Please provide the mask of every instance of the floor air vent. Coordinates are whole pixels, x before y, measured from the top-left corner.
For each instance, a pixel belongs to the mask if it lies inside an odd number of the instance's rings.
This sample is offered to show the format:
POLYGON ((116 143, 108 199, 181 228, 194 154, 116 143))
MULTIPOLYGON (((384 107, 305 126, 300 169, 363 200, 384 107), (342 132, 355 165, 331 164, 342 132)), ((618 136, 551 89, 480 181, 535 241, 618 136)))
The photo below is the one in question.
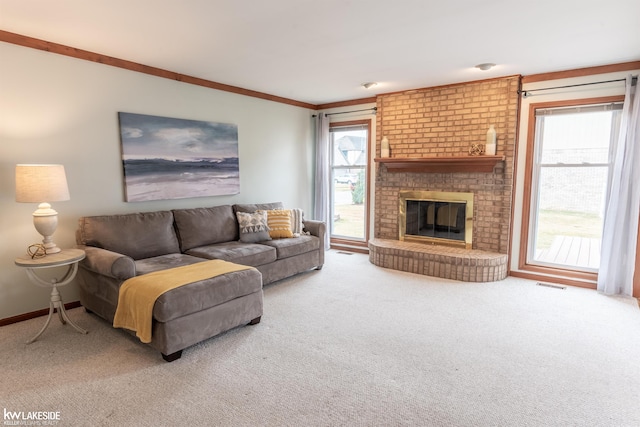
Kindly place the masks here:
POLYGON ((567 288, 564 286, 553 284, 538 282, 537 285, 551 288, 563 290, 567 288))

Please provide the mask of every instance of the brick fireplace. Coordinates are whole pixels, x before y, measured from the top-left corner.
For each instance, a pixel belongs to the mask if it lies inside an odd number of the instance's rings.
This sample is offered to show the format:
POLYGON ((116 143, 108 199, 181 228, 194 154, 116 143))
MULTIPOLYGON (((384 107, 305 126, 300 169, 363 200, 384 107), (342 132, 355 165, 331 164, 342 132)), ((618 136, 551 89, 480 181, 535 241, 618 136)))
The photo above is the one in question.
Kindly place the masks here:
MULTIPOLYGON (((501 78, 383 95, 377 97, 377 132, 376 157, 380 156, 380 140, 384 135, 390 140, 390 161, 404 161, 408 167, 392 169, 393 164, 377 158, 376 164, 374 232, 372 262, 380 250, 376 250, 376 240, 386 246, 400 244, 399 236, 400 230, 398 210, 400 193, 404 191, 455 192, 473 193, 473 223, 472 250, 481 258, 490 254, 500 259, 500 276, 506 275, 506 255, 509 248, 517 119, 519 76, 501 78), (486 160, 469 158, 469 149, 472 143, 484 143, 487 129, 494 124, 497 134, 497 154, 499 158, 494 167, 480 168, 469 160, 486 160), (423 158, 440 160, 437 168, 429 167, 429 161, 422 167, 412 161, 423 158)), ((419 252, 447 253, 450 249, 422 248, 419 252)), ((451 262, 458 263, 457 254, 451 262)))

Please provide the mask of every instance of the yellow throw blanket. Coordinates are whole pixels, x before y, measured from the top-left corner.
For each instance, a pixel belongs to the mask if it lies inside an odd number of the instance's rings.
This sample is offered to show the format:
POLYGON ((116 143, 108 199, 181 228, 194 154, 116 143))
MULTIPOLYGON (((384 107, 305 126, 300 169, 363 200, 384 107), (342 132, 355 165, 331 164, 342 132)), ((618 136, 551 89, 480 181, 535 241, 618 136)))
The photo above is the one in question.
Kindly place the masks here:
POLYGON ((118 303, 113 324, 114 328, 125 328, 136 332, 136 336, 144 343, 152 342, 152 324, 154 304, 159 297, 166 292, 175 288, 202 280, 232 272, 250 269, 253 267, 244 266, 221 260, 211 260, 190 265, 178 267, 150 273, 134 277, 127 280, 120 286, 118 303))

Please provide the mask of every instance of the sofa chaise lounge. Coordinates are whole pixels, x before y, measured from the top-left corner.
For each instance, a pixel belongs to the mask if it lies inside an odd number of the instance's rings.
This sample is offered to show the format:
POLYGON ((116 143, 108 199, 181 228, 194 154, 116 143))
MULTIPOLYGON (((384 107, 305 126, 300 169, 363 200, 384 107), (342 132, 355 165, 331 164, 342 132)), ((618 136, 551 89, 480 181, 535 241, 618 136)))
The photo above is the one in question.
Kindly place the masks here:
POLYGON ((258 323, 263 313, 262 289, 265 285, 308 270, 322 268, 324 261, 324 242, 326 227, 323 222, 308 220, 301 221, 305 231, 298 237, 248 242, 240 232, 237 212, 253 213, 259 210, 283 210, 282 203, 243 204, 165 211, 83 217, 79 219, 76 240, 78 247, 85 251, 86 257, 80 264, 78 279, 81 303, 88 312, 92 312, 113 324, 121 285, 128 279, 144 274, 216 259, 252 267, 244 270, 232 272, 191 283, 166 292, 157 299, 153 307, 152 338, 149 345, 160 351, 165 360, 172 361, 180 357, 183 349, 240 325, 258 323))

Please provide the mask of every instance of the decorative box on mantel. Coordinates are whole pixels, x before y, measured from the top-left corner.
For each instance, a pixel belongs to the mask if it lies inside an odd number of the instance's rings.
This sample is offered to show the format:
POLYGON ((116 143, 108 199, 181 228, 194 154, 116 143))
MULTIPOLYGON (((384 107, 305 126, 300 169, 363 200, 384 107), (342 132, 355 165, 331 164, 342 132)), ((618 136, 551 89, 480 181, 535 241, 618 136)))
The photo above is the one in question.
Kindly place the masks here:
POLYGON ((478 172, 487 173, 492 173, 497 165, 505 161, 505 156, 497 155, 481 155, 477 156, 458 156, 436 157, 406 158, 375 158, 374 161, 381 164, 384 164, 389 172, 415 172, 438 173, 454 173, 458 172, 467 173, 474 173, 478 172))

